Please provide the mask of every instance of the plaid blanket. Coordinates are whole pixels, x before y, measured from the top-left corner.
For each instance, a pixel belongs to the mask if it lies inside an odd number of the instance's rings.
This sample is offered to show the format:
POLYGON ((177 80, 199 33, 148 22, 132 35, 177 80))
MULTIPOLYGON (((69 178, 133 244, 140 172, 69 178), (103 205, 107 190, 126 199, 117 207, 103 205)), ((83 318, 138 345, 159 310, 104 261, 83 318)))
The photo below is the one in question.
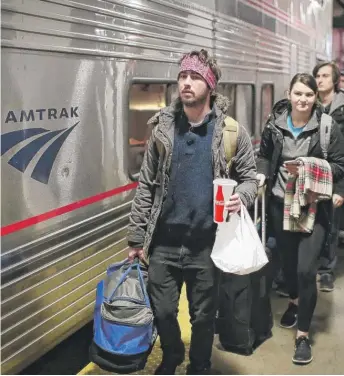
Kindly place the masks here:
POLYGON ((287 231, 312 233, 315 219, 317 208, 317 202, 320 200, 328 200, 332 198, 333 180, 331 168, 329 164, 326 160, 312 157, 301 157, 296 159, 300 163, 298 176, 289 175, 286 185, 286 189, 284 201, 284 216, 283 229, 287 231))

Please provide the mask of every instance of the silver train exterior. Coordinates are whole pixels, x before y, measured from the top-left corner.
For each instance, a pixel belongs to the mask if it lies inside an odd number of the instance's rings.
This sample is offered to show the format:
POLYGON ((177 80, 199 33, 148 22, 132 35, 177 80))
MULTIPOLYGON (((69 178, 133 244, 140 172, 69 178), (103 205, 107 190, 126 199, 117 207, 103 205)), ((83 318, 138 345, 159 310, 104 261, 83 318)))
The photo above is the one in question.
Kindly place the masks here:
POLYGON ((176 93, 177 62, 181 53, 195 49, 206 48, 216 55, 224 73, 218 89, 232 99, 232 114, 247 127, 256 143, 273 101, 283 97, 291 76, 298 71, 309 71, 318 60, 331 58, 332 1, 290 0, 243 0, 239 1, 215 0, 184 1, 172 0, 2 0, 2 71, 1 200, 2 231, 1 340, 2 373, 17 373, 92 319, 96 283, 103 277, 108 265, 125 257, 128 214, 147 137, 146 119, 169 102, 176 93))

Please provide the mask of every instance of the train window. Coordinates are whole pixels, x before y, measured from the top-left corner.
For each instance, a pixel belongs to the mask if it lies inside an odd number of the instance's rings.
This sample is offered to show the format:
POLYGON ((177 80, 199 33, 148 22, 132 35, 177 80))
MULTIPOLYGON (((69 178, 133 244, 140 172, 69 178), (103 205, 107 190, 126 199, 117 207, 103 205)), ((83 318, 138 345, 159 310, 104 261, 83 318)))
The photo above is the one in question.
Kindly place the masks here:
POLYGON ((254 97, 254 86, 250 84, 236 84, 235 108, 235 117, 238 122, 245 127, 248 132, 250 136, 253 136, 253 131, 254 97))
POLYGON ((235 118, 235 99, 236 85, 234 84, 219 84, 217 88, 217 92, 225 96, 229 99, 230 103, 230 106, 228 110, 227 114, 232 117, 235 118))
POLYGON ((147 122, 157 111, 166 106, 166 97, 167 85, 161 84, 146 84, 133 84, 131 87, 129 97, 129 171, 131 176, 138 174, 141 166, 146 145, 151 133, 151 128, 147 126, 147 122))
POLYGON ((261 127, 264 127, 270 113, 271 113, 274 101, 274 86, 271 84, 265 84, 262 86, 261 93, 261 127))
POLYGON ((238 17, 242 20, 259 27, 262 27, 262 17, 263 13, 262 12, 259 8, 257 9, 251 6, 252 5, 247 5, 242 2, 237 2, 237 6, 238 12, 237 10, 238 17))

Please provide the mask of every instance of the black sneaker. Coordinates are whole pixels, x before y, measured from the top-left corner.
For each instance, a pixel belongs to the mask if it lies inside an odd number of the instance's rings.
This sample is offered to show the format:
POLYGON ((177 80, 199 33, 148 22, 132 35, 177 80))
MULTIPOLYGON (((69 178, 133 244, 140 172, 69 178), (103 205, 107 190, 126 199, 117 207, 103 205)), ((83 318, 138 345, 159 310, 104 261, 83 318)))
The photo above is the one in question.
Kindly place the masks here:
POLYGON ((287 309, 283 315, 280 322, 280 326, 284 328, 291 328, 295 326, 297 322, 298 306, 291 302, 290 302, 287 309))
POLYGON ((292 360, 294 364, 308 364, 313 360, 310 342, 309 338, 305 336, 301 336, 295 340, 295 352, 293 357, 292 360))
POLYGON ((320 291, 329 292, 333 291, 334 289, 334 280, 333 275, 329 273, 325 273, 320 275, 320 285, 319 287, 320 291))
POLYGON ((176 368, 184 362, 185 358, 185 347, 183 343, 181 343, 180 348, 177 354, 171 356, 171 354, 167 354, 165 357, 163 354, 163 358, 162 361, 158 367, 155 372, 155 375, 174 375, 176 371, 176 368))

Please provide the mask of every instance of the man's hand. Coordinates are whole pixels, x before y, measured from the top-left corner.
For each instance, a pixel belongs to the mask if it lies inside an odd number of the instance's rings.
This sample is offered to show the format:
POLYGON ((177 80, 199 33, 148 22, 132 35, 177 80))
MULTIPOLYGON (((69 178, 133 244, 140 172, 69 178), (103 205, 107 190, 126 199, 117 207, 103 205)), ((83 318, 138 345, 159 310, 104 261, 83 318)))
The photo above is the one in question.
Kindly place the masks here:
POLYGON ((136 257, 137 257, 141 260, 144 260, 144 253, 143 249, 129 248, 129 251, 128 256, 129 262, 133 262, 136 257))
POLYGON ((225 204, 225 209, 229 211, 227 212, 230 214, 234 214, 239 212, 242 204, 240 198, 238 194, 235 194, 230 197, 230 199, 225 204))
POLYGON ((344 197, 341 196, 337 194, 333 194, 332 198, 333 204, 334 207, 337 208, 343 205, 344 201, 344 197))

